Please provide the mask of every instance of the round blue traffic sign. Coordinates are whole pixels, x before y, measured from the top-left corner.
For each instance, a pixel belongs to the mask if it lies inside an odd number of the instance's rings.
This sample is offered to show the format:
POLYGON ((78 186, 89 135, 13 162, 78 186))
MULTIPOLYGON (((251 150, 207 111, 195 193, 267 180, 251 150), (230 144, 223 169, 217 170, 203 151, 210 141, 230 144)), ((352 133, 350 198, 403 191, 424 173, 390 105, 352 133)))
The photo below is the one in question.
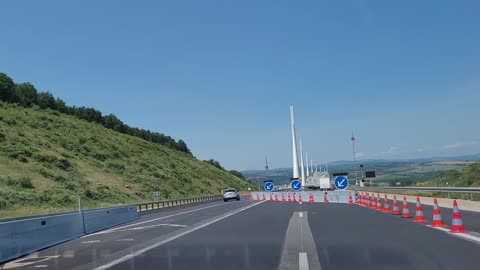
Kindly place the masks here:
POLYGON ((293 180, 291 183, 291 188, 296 191, 300 190, 302 186, 302 185, 301 181, 297 180, 293 180))
POLYGON ((343 176, 339 176, 335 178, 334 183, 335 187, 340 190, 343 190, 347 188, 349 184, 347 178, 343 176))
POLYGON ((272 191, 274 188, 274 184, 271 182, 266 182, 264 185, 264 190, 268 192, 272 191))

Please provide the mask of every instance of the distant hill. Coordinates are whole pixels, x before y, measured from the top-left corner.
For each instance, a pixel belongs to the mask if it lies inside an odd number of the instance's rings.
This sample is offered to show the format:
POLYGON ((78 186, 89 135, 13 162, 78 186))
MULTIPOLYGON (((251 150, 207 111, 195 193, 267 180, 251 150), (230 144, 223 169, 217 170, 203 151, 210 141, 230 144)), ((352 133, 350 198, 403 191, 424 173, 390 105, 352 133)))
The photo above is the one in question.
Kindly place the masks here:
POLYGON ((169 147, 140 138, 120 133, 97 124, 49 109, 41 109, 37 106, 25 108, 18 105, 0 102, 0 217, 40 213, 62 210, 75 209, 77 204, 77 195, 81 196, 85 207, 103 206, 197 195, 220 194, 222 188, 231 187, 246 190, 250 183, 212 165, 207 162, 198 160, 189 153, 178 151, 169 147), (152 197, 153 191, 160 191, 161 197, 152 197))
MULTIPOLYGON (((345 172, 349 173, 351 179, 355 169, 362 170, 359 165, 364 164, 363 170, 375 170, 377 176, 373 181, 380 184, 385 185, 392 181, 410 181, 414 182, 421 181, 425 181, 436 177, 447 171, 467 168, 469 164, 480 160, 480 154, 475 155, 471 155, 448 157, 438 157, 415 159, 385 160, 380 159, 362 160, 355 163, 352 161, 334 161, 328 163, 330 173, 341 172, 345 172)), ((273 180, 277 184, 283 184, 288 183, 293 173, 292 168, 279 168, 269 170, 269 180, 273 180)), ((260 170, 241 171, 246 179, 256 184, 257 176, 261 181, 265 180, 265 171, 260 170)))

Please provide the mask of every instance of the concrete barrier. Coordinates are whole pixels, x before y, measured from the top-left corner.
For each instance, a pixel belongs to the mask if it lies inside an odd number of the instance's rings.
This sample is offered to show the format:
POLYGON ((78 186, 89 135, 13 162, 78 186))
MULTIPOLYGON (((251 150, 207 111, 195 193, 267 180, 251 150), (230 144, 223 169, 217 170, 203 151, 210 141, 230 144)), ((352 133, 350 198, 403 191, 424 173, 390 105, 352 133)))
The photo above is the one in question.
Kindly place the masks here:
POLYGON ((6 261, 28 254, 47 247, 51 246, 82 236, 84 231, 81 213, 71 213, 65 214, 25 219, 2 222, 0 224, 0 263, 6 261))
POLYGON ((356 201, 356 195, 355 197, 356 192, 352 190, 337 190, 333 191, 311 191, 293 192, 294 191, 287 192, 252 192, 253 199, 256 200, 258 195, 259 200, 262 200, 264 194, 266 200, 270 200, 270 193, 271 193, 273 201, 276 193, 279 202, 281 200, 283 195, 286 201, 289 193, 292 200, 294 195, 297 201, 300 195, 304 203, 309 201, 310 192, 312 193, 314 198, 314 202, 324 203, 324 196, 325 192, 327 193, 327 198, 330 203, 348 203, 348 199, 350 194, 352 197, 352 202, 355 203, 356 201))
POLYGON ((92 233, 127 222, 138 218, 137 207, 135 206, 122 206, 124 207, 109 208, 92 210, 88 210, 83 212, 83 217, 84 229, 86 234, 92 233))

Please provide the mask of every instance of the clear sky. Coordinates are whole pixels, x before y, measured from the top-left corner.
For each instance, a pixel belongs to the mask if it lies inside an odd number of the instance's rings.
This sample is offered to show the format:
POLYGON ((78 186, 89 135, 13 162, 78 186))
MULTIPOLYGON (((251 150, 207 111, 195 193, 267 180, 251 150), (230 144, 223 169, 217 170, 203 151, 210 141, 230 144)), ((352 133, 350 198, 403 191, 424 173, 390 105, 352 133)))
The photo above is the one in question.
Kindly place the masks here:
POLYGON ((72 105, 94 107, 107 114, 112 112, 129 125, 161 132, 184 140, 199 159, 214 158, 230 169, 261 169, 267 153, 272 167, 291 167, 291 142, 289 130, 289 104, 295 105, 297 132, 310 156, 318 163, 352 157, 350 137, 353 129, 357 138, 359 158, 407 158, 480 153, 480 1, 361 1, 261 1, 257 0, 227 1, 118 1, 40 1, 4 0, 0 7, 0 72, 5 72, 17 82, 31 81, 39 90, 50 91, 72 105))

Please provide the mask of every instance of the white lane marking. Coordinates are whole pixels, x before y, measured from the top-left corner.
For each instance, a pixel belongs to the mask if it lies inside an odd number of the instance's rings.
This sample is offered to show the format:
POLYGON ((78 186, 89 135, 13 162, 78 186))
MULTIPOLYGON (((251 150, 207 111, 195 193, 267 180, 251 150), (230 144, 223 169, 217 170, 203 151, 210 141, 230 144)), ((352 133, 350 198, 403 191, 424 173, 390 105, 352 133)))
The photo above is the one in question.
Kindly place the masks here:
POLYGON ((288 225, 285 235, 285 239, 283 244, 283 248, 279 264, 277 270, 305 269, 322 270, 318 256, 317 250, 308 221, 309 212, 305 211, 302 218, 295 212, 293 213, 288 225), (307 254, 310 260, 307 259, 307 254))
POLYGON ((303 217, 303 212, 299 212, 299 217, 303 217))
POLYGON ((129 238, 125 239, 118 239, 117 241, 121 242, 124 241, 132 241, 135 239, 129 238))
POLYGON ((20 267, 22 267, 46 261, 55 258, 60 257, 60 255, 53 256, 49 256, 39 257, 36 253, 32 255, 34 256, 27 256, 27 257, 4 264, 2 269, 12 269, 20 267), (38 258, 38 260, 30 260, 33 258, 38 258), (26 261, 28 262, 23 262, 26 261))
POLYGON ((80 242, 83 244, 97 243, 101 241, 99 240, 90 240, 92 241, 88 241, 80 242))
POLYGON ((67 250, 63 253, 63 257, 66 258, 72 258, 76 255, 75 254, 74 250, 67 250))
POLYGON ((307 255, 308 254, 304 252, 300 252, 299 255, 299 270, 309 270, 308 260, 307 255))
POLYGON ((37 265, 32 267, 36 268, 46 268, 49 266, 47 265, 37 265))
POLYGON ((123 230, 119 230, 121 231, 138 230, 140 230, 148 228, 152 228, 164 226, 177 227, 188 227, 187 225, 175 224, 154 224, 156 225, 151 225, 138 227, 130 228, 123 230))
POLYGON ((173 217, 176 216, 190 213, 198 211, 215 207, 227 204, 221 203, 213 205, 204 207, 191 210, 170 215, 165 216, 158 218, 147 220, 142 222, 138 222, 133 224, 123 226, 114 228, 107 230, 84 236, 85 237, 91 236, 99 234, 103 234, 113 232, 121 229, 139 225, 155 221, 173 217))
POLYGON ((465 233, 450 233, 450 229, 445 228, 441 227, 433 227, 430 225, 426 225, 431 228, 440 230, 448 233, 453 236, 457 236, 457 237, 466 239, 471 240, 480 244, 480 238, 475 236, 470 235, 465 233))
POLYGON ((260 202, 253 204, 247 206, 234 211, 215 219, 196 227, 190 229, 171 237, 150 246, 144 248, 112 261, 111 262, 95 268, 92 270, 104 270, 129 260, 146 252, 167 243, 193 232, 227 218, 238 213, 248 209, 265 202, 266 201, 260 201, 260 202))

